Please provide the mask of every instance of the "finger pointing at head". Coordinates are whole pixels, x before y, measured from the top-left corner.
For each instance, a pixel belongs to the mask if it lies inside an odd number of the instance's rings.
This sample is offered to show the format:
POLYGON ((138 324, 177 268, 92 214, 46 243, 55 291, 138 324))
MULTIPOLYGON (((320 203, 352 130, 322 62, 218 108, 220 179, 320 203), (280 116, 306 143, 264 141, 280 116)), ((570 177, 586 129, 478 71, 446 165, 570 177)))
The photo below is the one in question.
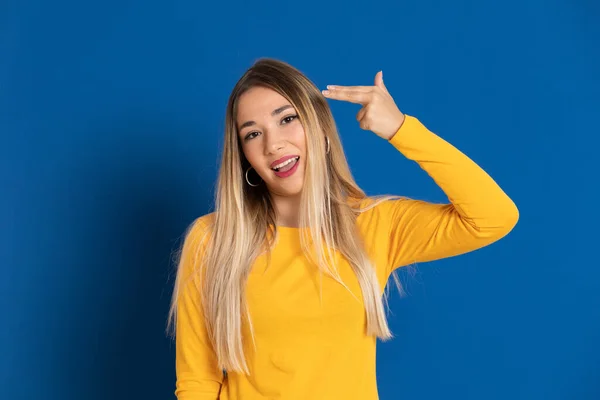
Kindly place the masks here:
POLYGON ((372 92, 367 92, 363 91, 342 89, 331 88, 322 92, 325 97, 336 100, 346 101, 359 104, 366 104, 371 101, 372 97, 372 92))

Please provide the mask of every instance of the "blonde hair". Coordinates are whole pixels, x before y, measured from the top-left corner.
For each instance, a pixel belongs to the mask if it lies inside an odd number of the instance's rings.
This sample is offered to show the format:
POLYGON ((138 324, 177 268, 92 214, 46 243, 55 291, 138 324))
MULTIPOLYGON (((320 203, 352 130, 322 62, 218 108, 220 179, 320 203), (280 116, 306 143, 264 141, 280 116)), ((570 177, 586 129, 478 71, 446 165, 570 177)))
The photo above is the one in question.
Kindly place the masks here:
MULTIPOLYGON (((360 208, 360 203, 368 197, 358 186, 351 174, 330 108, 320 91, 303 73, 284 62, 272 59, 260 59, 249 68, 234 87, 229 99, 226 112, 224 144, 216 191, 215 211, 210 224, 203 228, 206 234, 201 240, 203 244, 194 247, 194 275, 201 278, 200 295, 206 327, 221 370, 249 373, 243 348, 242 333, 243 320, 247 321, 254 341, 251 317, 248 312, 245 293, 247 279, 254 262, 259 255, 270 252, 278 237, 275 212, 269 193, 264 184, 254 187, 247 185, 244 172, 250 166, 243 154, 237 130, 236 116, 239 97, 252 87, 260 86, 274 90, 288 100, 296 110, 305 132, 306 140, 306 169, 299 213, 301 245, 308 260, 347 288, 338 275, 334 255, 336 250, 347 260, 357 277, 362 291, 367 323, 367 334, 385 340, 392 337, 387 321, 375 268, 366 253, 356 225, 356 216, 381 202, 398 196, 371 196, 368 206, 360 208), (330 153, 326 153, 326 136, 329 140, 330 153)), ((169 315, 169 327, 176 326, 177 308, 183 277, 183 254, 179 262, 169 315)), ((399 280, 394 275, 399 291, 403 293, 399 280)))

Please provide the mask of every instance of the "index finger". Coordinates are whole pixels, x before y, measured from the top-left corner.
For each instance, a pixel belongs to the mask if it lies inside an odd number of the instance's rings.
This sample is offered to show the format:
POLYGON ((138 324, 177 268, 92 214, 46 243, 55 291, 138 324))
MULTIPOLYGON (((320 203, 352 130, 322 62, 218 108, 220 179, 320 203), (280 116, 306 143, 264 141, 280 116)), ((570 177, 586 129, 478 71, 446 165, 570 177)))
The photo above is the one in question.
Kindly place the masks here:
POLYGON ((358 104, 365 104, 369 102, 371 98, 371 94, 367 92, 354 91, 348 90, 323 90, 322 92, 325 97, 337 100, 346 101, 358 104))
POLYGON ((327 89, 336 90, 347 90, 363 92, 369 92, 373 90, 373 86, 352 86, 332 85, 327 85, 327 89))

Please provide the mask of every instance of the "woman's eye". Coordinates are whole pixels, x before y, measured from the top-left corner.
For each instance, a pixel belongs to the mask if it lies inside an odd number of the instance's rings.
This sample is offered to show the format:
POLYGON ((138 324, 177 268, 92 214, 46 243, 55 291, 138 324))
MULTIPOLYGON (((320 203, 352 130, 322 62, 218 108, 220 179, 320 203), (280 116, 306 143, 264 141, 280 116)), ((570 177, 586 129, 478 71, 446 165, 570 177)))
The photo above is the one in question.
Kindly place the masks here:
MULTIPOLYGON (((244 139, 245 141, 250 140, 254 138, 260 134, 260 132, 254 131, 249 133, 244 137, 244 139)), ((288 124, 298 117, 297 115, 291 115, 282 119, 282 123, 287 124, 288 124)))
POLYGON ((258 133, 259 132, 252 132, 248 133, 245 137, 245 140, 249 140, 254 138, 258 133))
POLYGON ((284 118, 283 117, 282 123, 284 120, 286 124, 291 122, 293 119, 297 118, 297 115, 291 115, 289 116, 288 116, 284 118))

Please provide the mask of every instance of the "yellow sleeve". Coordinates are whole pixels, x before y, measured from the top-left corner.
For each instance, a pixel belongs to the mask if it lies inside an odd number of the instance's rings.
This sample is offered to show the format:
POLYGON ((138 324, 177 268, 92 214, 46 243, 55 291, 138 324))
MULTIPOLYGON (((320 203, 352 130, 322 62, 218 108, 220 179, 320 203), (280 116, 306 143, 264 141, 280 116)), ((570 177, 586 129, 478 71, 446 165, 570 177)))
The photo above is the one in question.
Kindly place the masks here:
POLYGON ((176 335, 176 387, 175 394, 178 400, 213 400, 218 399, 224 376, 222 371, 217 366, 217 360, 207 333, 198 288, 202 286, 197 278, 190 279, 194 268, 195 253, 203 236, 205 227, 198 218, 194 223, 186 236, 182 250, 180 267, 182 271, 180 282, 180 294, 177 306, 176 335))
POLYGON ((396 268, 416 262, 424 262, 454 256, 478 249, 494 242, 508 234, 518 221, 519 213, 515 204, 483 169, 456 148, 429 130, 415 117, 407 116, 399 131, 388 141, 406 157, 418 163, 445 193, 451 202, 447 204, 436 204, 417 200, 403 199, 384 202, 381 211, 386 222, 385 233, 389 244, 387 254, 387 274, 391 273, 396 268))

